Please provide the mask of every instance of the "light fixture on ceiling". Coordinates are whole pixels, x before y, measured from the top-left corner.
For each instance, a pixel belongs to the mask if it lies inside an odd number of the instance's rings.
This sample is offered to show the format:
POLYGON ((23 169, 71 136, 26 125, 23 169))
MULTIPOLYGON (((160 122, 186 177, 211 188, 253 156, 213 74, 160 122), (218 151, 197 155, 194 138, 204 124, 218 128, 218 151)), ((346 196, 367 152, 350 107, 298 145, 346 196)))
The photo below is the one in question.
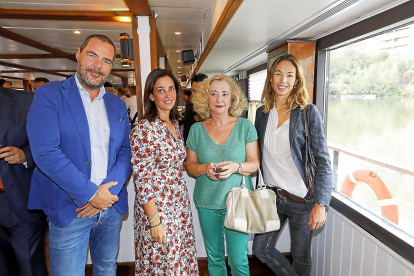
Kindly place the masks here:
POLYGON ((116 16, 115 18, 117 21, 127 23, 131 23, 131 17, 129 16, 116 16))
POLYGON ((181 67, 178 67, 179 70, 181 67))
POLYGON ((131 66, 131 63, 133 59, 134 61, 133 45, 133 41, 130 37, 128 33, 120 33, 120 37, 121 55, 121 65, 124 66, 131 66))
POLYGON ((181 60, 177 60, 177 62, 181 62, 181 60))
POLYGON ((177 54, 178 53, 182 52, 180 50, 176 50, 177 54))
POLYGON ((178 73, 181 73, 179 70, 178 73))
POLYGON ((76 34, 80 34, 83 33, 79 30, 74 30, 73 33, 76 34))
POLYGON ((183 33, 181 32, 174 32, 175 35, 181 35, 183 33))

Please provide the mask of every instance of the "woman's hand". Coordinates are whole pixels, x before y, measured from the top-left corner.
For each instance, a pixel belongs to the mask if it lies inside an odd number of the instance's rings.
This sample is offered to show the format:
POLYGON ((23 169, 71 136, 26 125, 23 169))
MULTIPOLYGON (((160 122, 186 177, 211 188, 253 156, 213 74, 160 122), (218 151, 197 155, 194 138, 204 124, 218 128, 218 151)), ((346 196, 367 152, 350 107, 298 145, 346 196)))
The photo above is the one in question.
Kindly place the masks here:
POLYGON ((213 163, 208 163, 207 166, 206 173, 209 178, 213 180, 218 180, 219 178, 219 174, 217 172, 217 164, 213 163))
MULTIPOLYGON (((153 228, 150 228, 150 232, 152 237, 155 241, 159 243, 164 243, 164 245, 167 241, 166 232, 163 224, 162 224, 158 226, 153 228)), ((159 223, 158 221, 157 225, 159 223)))
POLYGON ((224 161, 226 162, 215 163, 216 167, 218 170, 218 178, 221 179, 226 179, 234 173, 236 173, 239 167, 239 163, 228 161, 224 161))
POLYGON ((317 203, 316 202, 314 206, 312 209, 310 214, 309 223, 307 224, 311 225, 310 229, 311 231, 315 229, 317 229, 321 227, 325 224, 326 219, 325 208, 324 206, 321 206, 317 203))

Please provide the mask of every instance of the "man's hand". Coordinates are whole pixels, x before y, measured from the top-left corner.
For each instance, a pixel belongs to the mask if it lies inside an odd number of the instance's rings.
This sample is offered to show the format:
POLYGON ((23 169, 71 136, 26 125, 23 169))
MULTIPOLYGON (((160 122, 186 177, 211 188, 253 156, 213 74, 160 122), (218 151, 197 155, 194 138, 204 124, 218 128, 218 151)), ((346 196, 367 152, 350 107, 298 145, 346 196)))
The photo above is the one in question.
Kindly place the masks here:
POLYGON ((80 217, 84 218, 88 217, 91 218, 97 214, 102 210, 99 209, 94 207, 88 202, 83 206, 79 208, 76 209, 76 212, 79 212, 77 216, 78 218, 80 217))
POLYGON ((309 225, 311 225, 310 231, 311 230, 317 229, 323 226, 326 220, 325 207, 323 206, 321 206, 317 203, 316 202, 310 214, 309 225))
POLYGON ((89 202, 93 207, 101 210, 105 210, 110 207, 117 201, 118 201, 118 196, 112 194, 108 189, 118 184, 118 182, 114 182, 112 181, 104 184, 101 184, 98 188, 98 190, 94 197, 89 202))
POLYGON ((20 149, 16 147, 2 147, 4 148, 0 148, 0 159, 3 159, 10 164, 21 164, 26 161, 26 158, 24 152, 20 149))

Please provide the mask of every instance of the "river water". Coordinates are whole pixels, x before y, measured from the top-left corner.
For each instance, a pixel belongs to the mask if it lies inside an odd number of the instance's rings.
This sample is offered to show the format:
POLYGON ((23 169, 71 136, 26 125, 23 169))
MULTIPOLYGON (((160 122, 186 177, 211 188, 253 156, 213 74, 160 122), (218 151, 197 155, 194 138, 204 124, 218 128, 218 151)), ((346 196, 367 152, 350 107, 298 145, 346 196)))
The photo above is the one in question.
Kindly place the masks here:
MULTIPOLYGON (((328 102, 327 135, 328 144, 346 149, 363 156, 378 160, 388 164, 414 171, 414 98, 378 98, 374 100, 353 99, 349 100, 342 100, 338 98, 330 98, 328 102)), ((398 203, 399 209, 399 221, 398 226, 408 233, 414 236, 412 232, 414 225, 414 177, 379 166, 341 153, 339 156, 337 188, 339 190, 346 175, 356 169, 367 169, 376 172, 387 186, 398 203)), ((380 206, 375 194, 368 185, 357 185, 353 193, 353 200, 375 213, 381 215, 380 206)))

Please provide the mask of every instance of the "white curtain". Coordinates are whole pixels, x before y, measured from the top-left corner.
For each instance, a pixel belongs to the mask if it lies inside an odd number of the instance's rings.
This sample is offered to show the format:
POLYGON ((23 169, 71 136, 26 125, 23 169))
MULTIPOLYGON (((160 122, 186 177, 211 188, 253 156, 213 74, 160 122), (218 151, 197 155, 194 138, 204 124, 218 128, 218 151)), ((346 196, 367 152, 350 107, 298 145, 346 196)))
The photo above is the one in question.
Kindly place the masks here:
POLYGON ((254 125, 255 121, 256 111, 262 104, 259 102, 250 102, 248 108, 248 118, 254 125))

